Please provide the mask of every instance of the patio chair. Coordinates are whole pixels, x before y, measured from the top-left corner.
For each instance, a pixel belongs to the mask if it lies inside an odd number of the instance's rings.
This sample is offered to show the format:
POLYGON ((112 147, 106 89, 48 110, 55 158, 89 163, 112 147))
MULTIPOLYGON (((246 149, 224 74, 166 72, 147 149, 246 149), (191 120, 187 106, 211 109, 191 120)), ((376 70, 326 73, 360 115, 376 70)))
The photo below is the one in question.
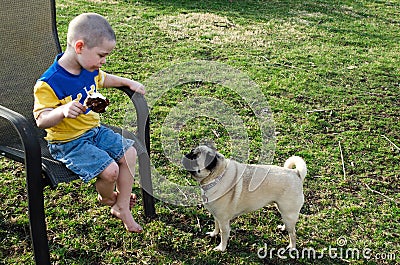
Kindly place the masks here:
MULTIPOLYGON (((48 186, 55 189, 59 183, 74 181, 79 178, 62 164, 56 161, 50 156, 44 136, 46 132, 36 127, 32 112, 33 104, 33 87, 37 79, 48 67, 61 50, 58 38, 56 25, 55 4, 54 0, 2 0, 0 14, 0 155, 25 164, 30 228, 33 250, 36 264, 50 264, 50 258, 45 218, 44 199, 44 188, 48 186)), ((152 187, 150 167, 149 113, 147 104, 143 96, 126 88, 119 88, 130 97, 135 107, 137 116, 137 136, 135 140, 138 153, 139 172, 145 215, 150 218, 155 216, 154 198, 152 196, 152 187)), ((124 136, 133 134, 123 132, 124 136)))

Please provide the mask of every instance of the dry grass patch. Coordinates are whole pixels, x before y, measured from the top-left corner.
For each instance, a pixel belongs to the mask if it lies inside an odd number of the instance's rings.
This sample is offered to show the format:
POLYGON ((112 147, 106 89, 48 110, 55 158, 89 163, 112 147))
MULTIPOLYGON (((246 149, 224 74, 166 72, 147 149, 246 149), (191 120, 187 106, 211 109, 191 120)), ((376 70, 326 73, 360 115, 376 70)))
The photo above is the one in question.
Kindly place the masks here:
POLYGON ((156 23, 162 31, 174 40, 181 40, 202 41, 207 40, 214 45, 227 45, 232 46, 232 44, 249 46, 253 48, 268 47, 279 41, 291 41, 295 39, 300 40, 308 37, 302 30, 297 28, 289 22, 285 21, 272 20, 264 23, 258 23, 246 25, 241 25, 225 17, 209 13, 189 13, 187 14, 181 14, 174 16, 161 16, 157 19, 156 23))

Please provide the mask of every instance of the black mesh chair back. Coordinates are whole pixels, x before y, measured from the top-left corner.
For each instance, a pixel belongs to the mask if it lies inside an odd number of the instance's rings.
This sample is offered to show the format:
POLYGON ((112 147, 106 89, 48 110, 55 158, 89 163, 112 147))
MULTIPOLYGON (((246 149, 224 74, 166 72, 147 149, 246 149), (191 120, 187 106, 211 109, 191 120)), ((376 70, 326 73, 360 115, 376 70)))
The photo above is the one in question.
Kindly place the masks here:
MULTIPOLYGON (((34 120, 32 112, 33 108, 33 87, 37 79, 48 67, 53 61, 55 57, 61 50, 58 39, 55 22, 55 12, 53 3, 49 0, 33 1, 17 1, 3 0, 0 12, 1 25, 0 30, 0 105, 19 113, 32 123, 38 135, 42 153, 44 166, 53 167, 51 173, 54 177, 50 176, 48 179, 54 188, 59 182, 68 182, 78 177, 66 170, 62 164, 52 160, 47 148, 47 144, 44 139, 45 131, 40 129, 35 126, 34 120), (15 10, 11 14, 10 10, 15 10)), ((22 162, 23 156, 21 152, 22 148, 17 131, 10 128, 11 124, 3 120, 0 120, 0 145, 9 147, 8 153, 16 160, 22 162)))
MULTIPOLYGON (((33 105, 33 86, 36 80, 47 68, 53 61, 55 56, 60 50, 56 29, 52 22, 55 14, 50 1, 19 1, 3 0, 0 12, 1 25, 0 28, 0 36, 1 40, 0 45, 0 104, 21 114, 33 122, 33 117, 32 113, 33 105), (10 14, 10 10, 16 11, 10 14), (49 2, 44 6, 44 2, 49 2), (37 19, 40 17, 44 19, 37 19)), ((8 143, 13 142, 18 138, 11 134, 1 138, 1 143, 8 143)), ((37 131, 43 136, 42 130, 37 131)))

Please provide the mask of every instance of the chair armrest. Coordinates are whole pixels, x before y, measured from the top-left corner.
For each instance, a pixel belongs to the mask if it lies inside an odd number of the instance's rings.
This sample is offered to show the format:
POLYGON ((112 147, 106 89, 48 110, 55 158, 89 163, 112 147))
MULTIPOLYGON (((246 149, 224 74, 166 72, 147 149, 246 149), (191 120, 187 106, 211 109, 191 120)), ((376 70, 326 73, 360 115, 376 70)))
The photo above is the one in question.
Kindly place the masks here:
POLYGON ((116 87, 120 90, 124 92, 128 95, 135 107, 137 115, 137 122, 138 130, 137 135, 138 139, 142 142, 142 144, 146 146, 147 152, 149 156, 150 154, 150 146, 149 123, 149 110, 148 105, 143 95, 139 93, 135 93, 135 92, 129 89, 129 87, 116 87))
POLYGON ((119 89, 125 92, 130 98, 136 109, 137 117, 137 124, 138 128, 137 137, 141 144, 146 146, 147 154, 145 153, 139 156, 139 173, 141 180, 143 199, 145 214, 147 217, 154 218, 156 215, 154 204, 153 189, 151 177, 150 152, 150 127, 149 110, 148 105, 143 95, 139 93, 136 93, 127 87, 119 87, 119 89))
MULTIPOLYGON (((25 155, 25 162, 27 167, 27 170, 41 173, 41 150, 37 134, 34 128, 30 122, 26 118, 20 114, 12 110, 0 105, 0 117, 4 118, 10 122, 18 133, 23 146, 23 150, 25 155)), ((40 183, 39 179, 36 180, 36 182, 40 183)))

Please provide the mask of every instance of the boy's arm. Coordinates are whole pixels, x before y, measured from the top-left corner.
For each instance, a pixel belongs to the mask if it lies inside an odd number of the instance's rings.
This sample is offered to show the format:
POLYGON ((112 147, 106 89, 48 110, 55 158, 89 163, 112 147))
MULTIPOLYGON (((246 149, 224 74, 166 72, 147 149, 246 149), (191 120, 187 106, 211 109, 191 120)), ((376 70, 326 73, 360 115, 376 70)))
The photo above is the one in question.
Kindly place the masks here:
POLYGON ((63 105, 55 94, 53 90, 47 83, 42 81, 38 81, 35 85, 34 90, 34 108, 33 113, 38 127, 44 129, 52 127, 56 125, 61 122, 65 118, 75 118, 86 111, 86 107, 80 103, 76 101, 72 101, 64 105, 63 105))
POLYGON ((141 94, 145 94, 145 92, 144 85, 136 81, 126 78, 118 76, 111 74, 107 74, 104 80, 103 87, 119 87, 126 86, 130 88, 133 91, 137 92, 141 94))
POLYGON ((72 101, 67 104, 63 105, 51 110, 46 110, 42 111, 36 119, 36 123, 38 127, 44 129, 52 127, 56 125, 61 122, 64 118, 77 118, 78 116, 86 111, 86 107, 84 106, 80 103, 76 101, 72 101))

